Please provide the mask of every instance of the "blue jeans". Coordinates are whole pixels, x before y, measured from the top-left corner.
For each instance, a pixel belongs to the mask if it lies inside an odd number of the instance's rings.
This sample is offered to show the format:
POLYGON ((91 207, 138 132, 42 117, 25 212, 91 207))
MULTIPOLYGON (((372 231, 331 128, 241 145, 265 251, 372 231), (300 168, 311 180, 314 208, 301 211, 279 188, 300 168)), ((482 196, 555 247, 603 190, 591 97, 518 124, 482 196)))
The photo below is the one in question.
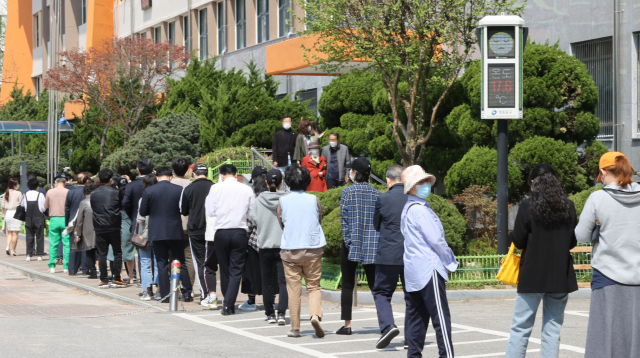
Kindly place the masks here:
POLYGON ((543 301, 543 317, 541 347, 540 357, 544 358, 553 357, 558 357, 559 353, 560 337, 560 333, 564 318, 564 312, 568 299, 568 294, 536 293, 518 293, 515 304, 513 318, 510 335, 505 356, 511 358, 525 357, 529 338, 533 327, 537 310, 541 300, 543 301))
POLYGON ((153 259, 154 265, 154 278, 152 281, 151 263, 153 255, 154 257, 153 243, 150 243, 149 248, 145 250, 140 249, 138 250, 141 269, 141 273, 140 273, 142 284, 143 291, 145 291, 153 284, 158 284, 158 274, 157 261, 153 259))

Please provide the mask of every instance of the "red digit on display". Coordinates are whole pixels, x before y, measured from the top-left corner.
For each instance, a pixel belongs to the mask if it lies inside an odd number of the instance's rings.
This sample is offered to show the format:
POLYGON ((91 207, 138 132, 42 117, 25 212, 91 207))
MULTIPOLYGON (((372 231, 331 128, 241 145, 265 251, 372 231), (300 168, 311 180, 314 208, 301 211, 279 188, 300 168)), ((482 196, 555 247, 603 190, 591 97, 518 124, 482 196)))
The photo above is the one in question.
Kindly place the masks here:
POLYGON ((511 92, 512 90, 512 81, 505 81, 505 91, 507 92, 511 92))

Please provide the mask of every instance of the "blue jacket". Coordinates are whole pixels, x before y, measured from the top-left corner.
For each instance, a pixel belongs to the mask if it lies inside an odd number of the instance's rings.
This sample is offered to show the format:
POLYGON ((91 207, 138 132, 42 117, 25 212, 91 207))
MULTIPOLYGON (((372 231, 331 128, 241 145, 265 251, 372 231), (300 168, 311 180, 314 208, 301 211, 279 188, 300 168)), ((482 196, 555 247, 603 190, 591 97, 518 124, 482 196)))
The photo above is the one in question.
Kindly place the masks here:
MULTIPOLYGON (((123 209, 130 219, 132 223, 135 223, 137 219, 138 209, 139 202, 142 196, 142 187, 143 189, 142 177, 130 182, 125 188, 125 193, 122 200, 122 205, 123 209)), ((131 233, 133 233, 135 229, 135 225, 131 225, 131 233)))
POLYGON ((68 225, 70 221, 74 219, 77 213, 80 203, 86 198, 84 194, 84 186, 78 186, 80 187, 74 188, 67 193, 65 204, 65 225, 68 225))
POLYGON ((401 231, 401 222, 402 212, 408 199, 408 195, 404 193, 404 184, 399 183, 394 185, 385 193, 380 195, 376 202, 373 220, 375 230, 380 233, 377 251, 375 259, 375 264, 384 265, 403 265, 404 243, 404 237, 401 231))
POLYGON ((149 216, 148 227, 148 241, 175 240, 183 240, 184 236, 184 232, 182 228, 182 221, 179 204, 183 188, 168 181, 164 180, 152 186, 145 189, 142 196, 139 210, 140 216, 149 216))

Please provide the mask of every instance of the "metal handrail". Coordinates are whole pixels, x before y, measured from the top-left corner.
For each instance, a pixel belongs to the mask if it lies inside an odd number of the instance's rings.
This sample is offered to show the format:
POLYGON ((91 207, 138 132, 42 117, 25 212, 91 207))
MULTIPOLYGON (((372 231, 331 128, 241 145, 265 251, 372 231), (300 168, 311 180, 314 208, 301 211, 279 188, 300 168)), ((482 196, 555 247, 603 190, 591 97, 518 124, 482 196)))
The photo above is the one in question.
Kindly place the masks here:
POLYGON ((388 188, 388 187, 387 183, 383 181, 379 178, 373 174, 370 174, 370 178, 369 182, 371 183, 371 179, 372 179, 382 185, 388 188))
MULTIPOLYGON (((256 164, 256 156, 257 156, 259 163, 263 165, 260 166, 267 167, 270 169, 279 169, 274 165, 266 158, 261 154, 252 146, 251 149, 251 153, 252 157, 251 162, 252 170, 255 168, 256 164)), ((280 189, 280 191, 285 192, 289 192, 289 188, 283 180, 282 185, 280 189)))

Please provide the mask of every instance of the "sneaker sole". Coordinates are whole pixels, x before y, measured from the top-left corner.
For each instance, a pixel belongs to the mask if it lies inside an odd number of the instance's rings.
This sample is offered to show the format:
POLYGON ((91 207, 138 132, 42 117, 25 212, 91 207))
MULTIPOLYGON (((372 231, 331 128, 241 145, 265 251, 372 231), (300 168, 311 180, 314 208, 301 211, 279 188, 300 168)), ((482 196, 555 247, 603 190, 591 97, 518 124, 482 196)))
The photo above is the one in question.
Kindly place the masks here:
POLYGON ((116 288, 125 288, 128 286, 124 285, 113 285, 113 284, 109 287, 116 288))
POLYGON ((286 321, 279 321, 278 324, 278 326, 282 326, 286 325, 286 321))
POLYGON ((399 331, 397 328, 393 328, 383 336, 380 338, 376 345, 376 349, 381 349, 386 348, 395 337, 399 335, 399 331))
POLYGON ((311 323, 314 329, 315 333, 318 338, 323 338, 325 335, 325 333, 320 324, 319 320, 311 320, 311 323))

